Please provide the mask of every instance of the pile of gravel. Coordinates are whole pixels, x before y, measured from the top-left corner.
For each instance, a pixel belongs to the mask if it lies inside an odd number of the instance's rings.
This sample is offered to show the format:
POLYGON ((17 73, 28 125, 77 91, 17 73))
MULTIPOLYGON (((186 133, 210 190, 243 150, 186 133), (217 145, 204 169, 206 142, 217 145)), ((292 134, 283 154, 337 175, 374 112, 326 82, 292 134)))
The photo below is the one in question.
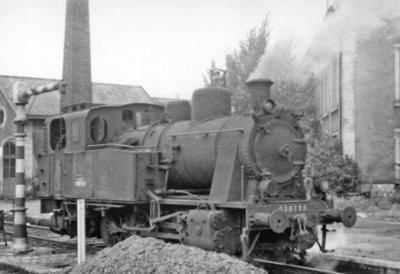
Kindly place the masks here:
POLYGON ((104 249, 91 259, 72 269, 71 273, 154 273, 152 274, 199 273, 209 274, 216 273, 238 273, 265 274, 267 272, 245 262, 227 255, 213 252, 208 252, 198 248, 176 244, 172 244, 151 238, 142 238, 137 236, 133 236, 111 248, 104 249))

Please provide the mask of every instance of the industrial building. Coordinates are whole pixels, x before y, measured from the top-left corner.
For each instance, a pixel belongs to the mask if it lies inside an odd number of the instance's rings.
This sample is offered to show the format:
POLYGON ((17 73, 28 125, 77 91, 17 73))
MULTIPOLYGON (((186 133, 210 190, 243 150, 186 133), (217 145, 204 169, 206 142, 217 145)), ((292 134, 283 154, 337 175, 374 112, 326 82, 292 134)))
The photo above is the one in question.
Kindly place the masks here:
POLYGON ((321 66, 318 70, 319 85, 316 96, 317 116, 320 127, 320 134, 328 135, 339 140, 342 147, 343 154, 350 156, 358 162, 363 180, 375 183, 395 183, 400 181, 400 26, 400 18, 379 18, 376 25, 362 28, 362 25, 353 24, 345 20, 346 16, 336 16, 335 7, 330 7, 324 21, 327 25, 326 30, 316 38, 320 41, 326 41, 322 48, 314 47, 320 56, 316 58, 321 66), (338 30, 347 34, 334 36, 338 30))

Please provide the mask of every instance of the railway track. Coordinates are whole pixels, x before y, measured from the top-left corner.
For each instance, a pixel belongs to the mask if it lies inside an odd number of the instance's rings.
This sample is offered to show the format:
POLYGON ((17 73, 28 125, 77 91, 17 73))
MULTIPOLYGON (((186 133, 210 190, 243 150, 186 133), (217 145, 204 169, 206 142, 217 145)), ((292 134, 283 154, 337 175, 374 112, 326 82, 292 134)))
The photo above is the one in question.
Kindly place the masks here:
POLYGON ((275 274, 283 273, 284 274, 336 274, 340 273, 351 274, 400 274, 400 263, 388 261, 373 259, 340 255, 336 254, 331 254, 329 255, 322 255, 318 265, 320 266, 310 267, 294 265, 259 259, 252 259, 253 262, 260 265, 270 273, 275 274), (330 270, 323 269, 328 267, 330 270))
POLYGON ((328 265, 335 266, 335 271, 338 271, 339 273, 364 274, 400 274, 400 263, 391 261, 352 256, 348 255, 344 255, 333 253, 324 253, 326 254, 321 254, 320 258, 322 261, 322 265, 328 265))
POLYGON ((319 269, 311 267, 300 266, 296 265, 288 264, 260 259, 253 259, 252 261, 255 263, 260 265, 268 271, 268 273, 273 274, 337 274, 342 272, 331 271, 319 269))
MULTIPOLYGON (((54 233, 47 227, 35 225, 27 225, 28 233, 28 238, 38 243, 43 242, 60 247, 63 247, 69 249, 77 249, 77 239, 64 239, 66 238, 54 233)), ((105 246, 102 240, 98 240, 88 239, 86 242, 86 247, 92 250, 97 251, 105 246)), ((13 233, 11 229, 9 229, 13 224, 12 222, 4 221, 5 227, 5 231, 6 235, 10 237, 13 233)))

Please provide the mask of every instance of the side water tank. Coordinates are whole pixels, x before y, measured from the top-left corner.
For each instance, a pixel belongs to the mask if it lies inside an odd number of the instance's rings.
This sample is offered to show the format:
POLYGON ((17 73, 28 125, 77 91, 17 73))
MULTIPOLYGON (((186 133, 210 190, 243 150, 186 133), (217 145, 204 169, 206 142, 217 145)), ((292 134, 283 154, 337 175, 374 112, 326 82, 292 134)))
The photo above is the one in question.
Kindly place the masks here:
POLYGON ((218 116, 227 116, 231 115, 231 94, 229 90, 223 88, 213 87, 208 87, 206 88, 202 88, 194 91, 192 98, 192 119, 198 121, 218 116))
POLYGON ((191 120, 191 106, 189 102, 190 101, 182 100, 178 100, 174 101, 171 101, 166 103, 165 108, 165 113, 169 119, 173 122, 191 120))

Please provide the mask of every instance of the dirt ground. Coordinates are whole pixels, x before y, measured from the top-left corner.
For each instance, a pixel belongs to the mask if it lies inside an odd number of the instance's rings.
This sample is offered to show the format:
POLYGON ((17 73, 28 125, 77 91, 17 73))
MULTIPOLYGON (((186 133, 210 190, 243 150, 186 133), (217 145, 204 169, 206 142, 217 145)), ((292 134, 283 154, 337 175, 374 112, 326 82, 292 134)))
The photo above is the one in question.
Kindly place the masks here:
MULTIPOLYGON (((336 224, 329 227, 330 229, 334 229, 334 231, 328 233, 327 240, 327 248, 336 250, 334 252, 340 254, 395 261, 400 262, 400 222, 396 222, 380 221, 362 214, 358 218, 356 225, 352 228, 345 228, 340 224, 336 224)), ((40 202, 37 200, 27 200, 26 203, 28 215, 39 215, 40 211, 40 202)), ((10 210, 13 206, 12 202, 0 201, 0 210, 10 210)), ((319 253, 320 251, 316 245, 311 251, 311 253, 319 253)))

